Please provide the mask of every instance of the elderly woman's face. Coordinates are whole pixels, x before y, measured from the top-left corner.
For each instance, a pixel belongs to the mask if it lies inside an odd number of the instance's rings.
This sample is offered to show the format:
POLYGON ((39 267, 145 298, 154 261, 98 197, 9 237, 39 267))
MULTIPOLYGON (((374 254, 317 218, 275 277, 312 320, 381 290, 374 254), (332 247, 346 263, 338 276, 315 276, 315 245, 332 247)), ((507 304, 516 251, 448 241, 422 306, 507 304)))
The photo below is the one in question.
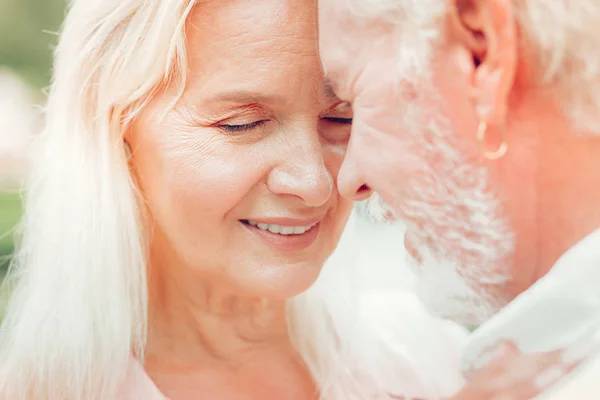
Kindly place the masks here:
POLYGON ((324 90, 316 41, 316 6, 311 0, 226 0, 200 2, 189 18, 187 33, 189 60, 188 80, 182 99, 161 119, 175 95, 174 89, 158 95, 145 109, 128 137, 137 176, 153 222, 151 250, 152 262, 162 269, 180 270, 246 294, 268 297, 288 297, 303 291, 315 280, 324 262, 336 246, 352 204, 339 196, 335 183, 350 130, 351 110, 324 90))

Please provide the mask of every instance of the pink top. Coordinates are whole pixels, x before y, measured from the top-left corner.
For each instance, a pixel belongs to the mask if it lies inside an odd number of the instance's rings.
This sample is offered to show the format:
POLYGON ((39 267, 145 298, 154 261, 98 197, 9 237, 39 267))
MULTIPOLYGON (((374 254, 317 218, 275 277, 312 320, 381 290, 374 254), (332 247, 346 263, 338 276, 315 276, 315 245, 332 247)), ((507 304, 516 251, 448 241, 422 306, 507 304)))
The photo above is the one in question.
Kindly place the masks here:
POLYGON ((127 376, 119 396, 119 400, 138 400, 142 399, 147 400, 169 400, 163 395, 162 395, 138 361, 132 358, 128 371, 127 376))

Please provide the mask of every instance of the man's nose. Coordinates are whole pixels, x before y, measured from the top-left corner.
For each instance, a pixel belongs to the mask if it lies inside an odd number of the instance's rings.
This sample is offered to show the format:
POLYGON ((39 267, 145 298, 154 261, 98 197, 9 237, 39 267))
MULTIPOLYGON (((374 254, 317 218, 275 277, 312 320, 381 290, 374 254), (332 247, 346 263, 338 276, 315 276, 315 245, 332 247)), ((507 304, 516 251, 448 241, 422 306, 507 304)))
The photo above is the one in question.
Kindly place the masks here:
POLYGON ((338 189, 345 198, 355 201, 362 201, 371 196, 372 191, 363 177, 361 173, 360 163, 351 141, 338 175, 338 189))

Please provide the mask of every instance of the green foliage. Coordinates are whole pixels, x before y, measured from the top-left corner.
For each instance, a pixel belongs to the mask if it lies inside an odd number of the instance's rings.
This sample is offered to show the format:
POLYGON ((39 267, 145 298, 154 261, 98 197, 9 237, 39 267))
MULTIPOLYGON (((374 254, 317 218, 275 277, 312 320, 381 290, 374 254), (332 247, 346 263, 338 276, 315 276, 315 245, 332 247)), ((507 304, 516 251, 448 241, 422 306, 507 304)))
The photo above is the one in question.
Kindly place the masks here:
POLYGON ((21 215, 21 201, 19 195, 15 193, 0 193, 0 273, 2 272, 2 268, 5 267, 13 250, 13 235, 14 229, 21 215))
POLYGON ((56 42, 56 35, 50 32, 56 32, 60 29, 60 25, 64 16, 65 0, 0 0, 0 65, 5 65, 13 69, 23 76, 30 84, 39 89, 46 87, 50 80, 52 57, 52 52, 56 42))
MULTIPOLYGON (((6 66, 20 74, 27 82, 37 89, 44 89, 50 82, 52 59, 52 55, 57 39, 56 33, 60 28, 61 22, 64 16, 65 0, 0 0, 0 67, 6 66)), ((13 243, 13 232, 21 214, 21 202, 19 196, 13 193, 4 193, 0 187, 0 281, 5 267, 14 248, 13 243)))

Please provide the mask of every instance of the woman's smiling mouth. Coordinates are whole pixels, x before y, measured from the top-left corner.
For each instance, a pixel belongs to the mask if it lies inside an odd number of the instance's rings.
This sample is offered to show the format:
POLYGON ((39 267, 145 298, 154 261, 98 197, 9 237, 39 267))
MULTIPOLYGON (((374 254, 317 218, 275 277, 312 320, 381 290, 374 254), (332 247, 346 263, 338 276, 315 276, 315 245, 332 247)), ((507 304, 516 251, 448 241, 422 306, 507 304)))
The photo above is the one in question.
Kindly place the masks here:
POLYGON ((285 219, 279 218, 277 219, 252 219, 240 220, 245 227, 260 238, 267 244, 280 250, 291 251, 297 251, 302 250, 310 246, 317 238, 322 218, 310 220, 285 219))
POLYGON ((289 226, 276 224, 271 224, 263 223, 251 220, 245 220, 241 221, 244 222, 259 229, 264 231, 268 231, 272 233, 284 235, 299 235, 303 234, 313 228, 317 223, 314 223, 310 225, 289 226))

